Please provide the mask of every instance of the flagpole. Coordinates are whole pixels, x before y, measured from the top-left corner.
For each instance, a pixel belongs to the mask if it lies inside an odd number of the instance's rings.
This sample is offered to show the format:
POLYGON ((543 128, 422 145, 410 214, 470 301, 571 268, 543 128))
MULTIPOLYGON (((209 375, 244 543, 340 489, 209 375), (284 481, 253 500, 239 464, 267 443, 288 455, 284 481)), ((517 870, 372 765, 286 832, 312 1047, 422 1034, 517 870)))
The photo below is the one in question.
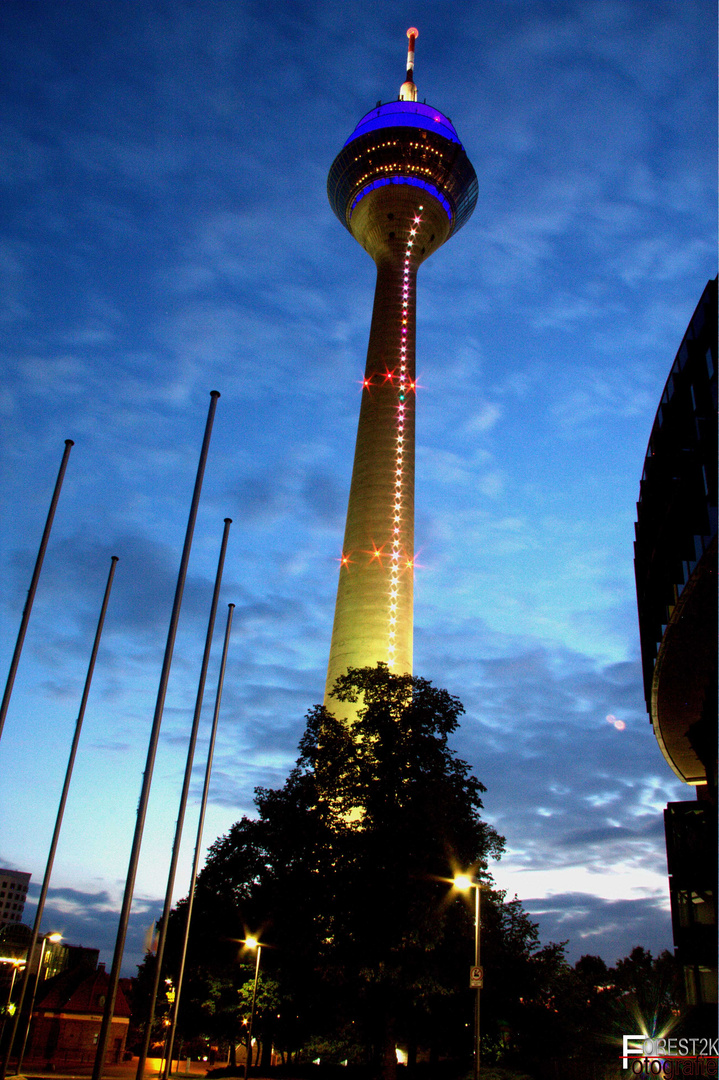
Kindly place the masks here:
POLYGON ((17 640, 0 709, 0 738, 2 733, 20 658, 47 546, 71 448, 74 444, 73 440, 67 439, 46 522, 22 617, 17 640))
POLYGON ((167 934, 173 893, 193 764, 213 635, 231 519, 225 518, 224 528, 203 656, 189 743, 172 852, 155 961, 154 974, 149 1006, 136 1073, 137 1080, 142 1080, 148 1052, 167 934))
POLYGON ((101 1080, 109 1039, 130 913, 154 766, 181 605, 195 524, 217 401, 220 395, 218 391, 212 391, 210 404, 180 566, 161 675, 137 814, 135 829, 106 1000, 95 1057, 92 1080, 101 1080))
POLYGON ((184 972, 194 900, 195 886, 202 843, 205 816, 213 761, 215 744, 232 622, 235 605, 231 603, 228 606, 228 613, 211 733, 210 737, 193 863, 191 874, 179 969, 176 984, 164 1074, 165 1080, 170 1076, 173 1047, 177 1024, 181 992, 184 978, 184 972))
MULTIPOLYGON (((68 762, 54 830, 33 926, 32 934, 27 953, 27 960, 18 999, 10 1038, 4 1055, 0 1072, 0 1076, 5 1077, 21 1014, 30 978, 31 961, 38 937, 57 848, 73 770, 88 698, 118 557, 112 555, 110 568, 85 683, 68 762)), ((17 1062, 16 1073, 20 1071, 24 1049, 24 1045, 17 1062)))

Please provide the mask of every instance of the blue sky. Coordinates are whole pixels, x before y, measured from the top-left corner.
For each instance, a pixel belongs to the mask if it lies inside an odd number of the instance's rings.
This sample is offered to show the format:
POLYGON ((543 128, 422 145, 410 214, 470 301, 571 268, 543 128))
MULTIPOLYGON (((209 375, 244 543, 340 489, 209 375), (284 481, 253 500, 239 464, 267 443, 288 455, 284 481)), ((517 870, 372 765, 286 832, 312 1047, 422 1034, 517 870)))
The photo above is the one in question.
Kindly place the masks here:
POLYGON ((65 438, 75 440, 0 750, 0 865, 31 871, 38 893, 110 558, 120 556, 43 927, 111 957, 164 646, 210 391, 221 391, 167 700, 125 961, 128 974, 141 957, 141 933, 160 912, 223 521, 233 519, 198 765, 176 894, 185 894, 226 603, 237 605, 206 834, 208 845, 251 807, 255 785, 280 785, 294 761, 306 711, 322 697, 373 290, 374 265, 335 220, 326 198, 326 172, 358 120, 378 101, 394 98, 403 79, 407 26, 418 26, 416 75, 420 96, 452 118, 478 174, 479 195, 474 217, 419 273, 415 671, 460 697, 467 711, 455 746, 487 787, 485 814, 508 840, 494 878, 538 918, 544 940, 569 939, 569 956, 598 953, 611 962, 639 943, 656 951, 671 944, 661 810, 667 801, 693 797, 663 762, 643 706, 632 562, 633 521, 644 452, 665 379, 706 280, 715 275, 716 13, 704 0, 497 0, 461 6, 447 2, 304 2, 4 0, 0 63, 2 366, 0 670, 5 678, 65 438))

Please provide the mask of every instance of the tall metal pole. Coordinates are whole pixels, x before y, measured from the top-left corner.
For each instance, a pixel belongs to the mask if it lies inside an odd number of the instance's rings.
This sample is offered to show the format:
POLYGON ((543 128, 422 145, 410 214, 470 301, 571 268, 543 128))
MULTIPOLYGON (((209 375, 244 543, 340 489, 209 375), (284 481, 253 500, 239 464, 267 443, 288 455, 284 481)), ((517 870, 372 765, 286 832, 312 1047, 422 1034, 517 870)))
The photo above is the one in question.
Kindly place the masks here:
POLYGON ((252 1034, 254 1018, 260 966, 261 945, 258 943, 257 948, 257 952, 253 991, 250 1019, 247 1040, 247 1047, 244 1076, 244 1080, 248 1080, 249 1070, 251 1062, 252 1048, 252 1034))
POLYGON ((177 820, 155 961, 154 977, 150 997, 150 1003, 136 1072, 137 1080, 142 1080, 148 1052, 167 934, 177 866, 180 850, 185 815, 194 761, 194 756, 204 696, 206 678, 209 662, 229 531, 232 520, 225 517, 223 534, 213 594, 190 737, 187 754, 186 764, 177 820))
MULTIPOLYGON (((58 843, 80 736, 105 618, 118 557, 112 555, 111 563, 82 697, 69 757, 68 763, 42 886, 37 906, 31 939, 28 948, 28 958, 22 982, 11 1036, 3 1058, 0 1076, 5 1077, 30 977, 30 962, 38 937, 58 843)), ((19 1073, 20 1062, 16 1068, 19 1073)))
POLYGON ((128 870, 104 1012, 99 1035, 93 1071, 93 1080, 100 1080, 106 1055, 129 919, 154 766, 176 634, 195 524, 217 400, 220 395, 218 391, 212 391, 210 404, 179 572, 161 675, 137 814, 136 825, 128 870))
MULTIPOLYGON (((478 985, 476 989, 475 1016, 475 1045, 474 1068, 474 1080, 479 1080, 480 1074, 480 997, 481 989, 478 985)), ((475 968, 480 968, 480 893, 481 887, 479 883, 475 883, 475 968)))
POLYGON ((172 1054, 177 1024, 192 915, 196 882, 203 835, 205 815, 211 776, 214 752, 232 621, 235 604, 229 603, 228 614, 212 724, 198 825, 185 917, 183 938, 171 1019, 171 1026, 165 1063, 164 1080, 168 1078, 171 1070, 172 1054))
POLYGON ((73 440, 67 439, 46 522, 22 617, 17 640, 0 709, 0 737, 1 737, 28 624, 48 542, 71 448, 74 444, 73 440))

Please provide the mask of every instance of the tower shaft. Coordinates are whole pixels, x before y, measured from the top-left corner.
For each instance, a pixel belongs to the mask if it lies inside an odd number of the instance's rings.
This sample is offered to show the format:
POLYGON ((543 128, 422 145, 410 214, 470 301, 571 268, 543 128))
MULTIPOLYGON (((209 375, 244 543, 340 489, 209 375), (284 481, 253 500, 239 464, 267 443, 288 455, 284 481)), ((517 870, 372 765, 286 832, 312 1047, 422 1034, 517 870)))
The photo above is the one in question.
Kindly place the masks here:
POLYGON ((415 420, 416 386, 415 360, 416 280, 419 264, 446 239, 450 225, 445 209, 423 189, 403 184, 386 184, 371 191, 357 204, 353 217, 353 233, 377 263, 377 277, 352 476, 324 703, 334 714, 349 718, 356 714, 356 706, 329 698, 336 679, 351 667, 373 666, 382 661, 395 673, 412 673, 413 631, 415 420))
POLYGON ((364 380, 328 668, 325 703, 335 714, 343 711, 343 703, 327 700, 337 678, 350 667, 362 667, 384 661, 394 672, 412 672, 413 625, 415 389, 415 307, 416 265, 399 257, 379 263, 364 380))

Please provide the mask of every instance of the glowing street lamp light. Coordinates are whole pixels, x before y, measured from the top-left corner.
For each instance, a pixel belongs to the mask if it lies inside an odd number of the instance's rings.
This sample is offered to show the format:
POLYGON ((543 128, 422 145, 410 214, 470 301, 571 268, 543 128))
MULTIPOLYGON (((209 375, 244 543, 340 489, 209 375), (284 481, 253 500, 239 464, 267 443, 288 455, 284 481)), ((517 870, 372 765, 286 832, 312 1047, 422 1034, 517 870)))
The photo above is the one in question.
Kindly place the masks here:
POLYGON ((12 996, 16 978, 19 969, 24 968, 26 961, 22 959, 0 957, 0 963, 7 963, 11 964, 13 968, 7 1000, 4 1007, 2 1026, 0 1026, 0 1043, 2 1041, 8 1016, 13 1015, 15 1007, 12 1003, 12 996))
POLYGON ((262 947, 258 939, 252 936, 248 936, 245 940, 245 946, 250 949, 256 950, 256 960, 250 1019, 248 1029, 244 1080, 248 1080, 250 1062, 252 1051, 252 1033, 259 976, 261 951, 262 947))
POLYGON ((474 1080, 479 1080, 480 1072, 480 992, 483 982, 483 973, 480 964, 480 892, 482 885, 474 878, 466 874, 456 874, 453 883, 454 888, 462 892, 467 892, 473 888, 475 892, 475 911, 474 920, 475 924, 474 965, 470 974, 470 986, 476 989, 474 1035, 474 1080))

